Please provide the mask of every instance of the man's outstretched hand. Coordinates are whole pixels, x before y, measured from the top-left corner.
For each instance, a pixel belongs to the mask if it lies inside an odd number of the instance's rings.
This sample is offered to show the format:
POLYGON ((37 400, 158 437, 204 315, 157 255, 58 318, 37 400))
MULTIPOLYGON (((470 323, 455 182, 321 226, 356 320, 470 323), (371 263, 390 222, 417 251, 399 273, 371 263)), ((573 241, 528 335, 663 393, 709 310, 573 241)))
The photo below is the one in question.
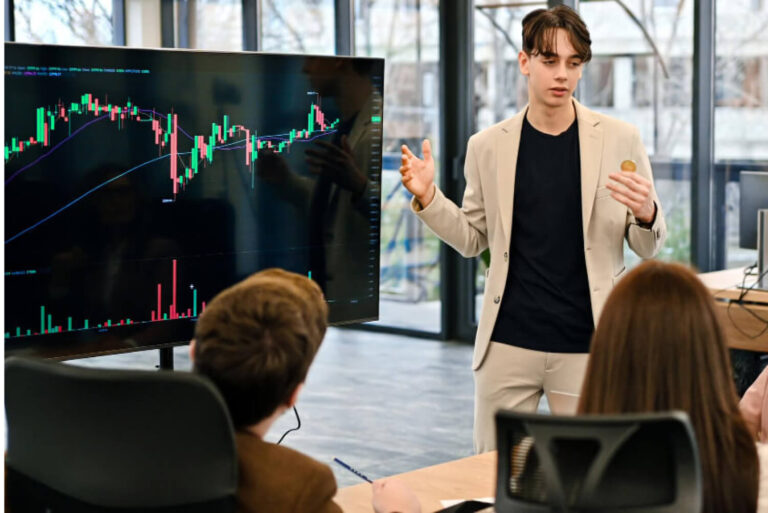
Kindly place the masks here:
POLYGON ((406 189, 414 195, 424 209, 434 199, 435 189, 433 186, 435 173, 434 161, 429 141, 425 139, 422 144, 422 149, 423 159, 420 159, 414 155, 406 145, 402 145, 401 150, 402 151, 400 172, 401 174, 401 180, 406 189))

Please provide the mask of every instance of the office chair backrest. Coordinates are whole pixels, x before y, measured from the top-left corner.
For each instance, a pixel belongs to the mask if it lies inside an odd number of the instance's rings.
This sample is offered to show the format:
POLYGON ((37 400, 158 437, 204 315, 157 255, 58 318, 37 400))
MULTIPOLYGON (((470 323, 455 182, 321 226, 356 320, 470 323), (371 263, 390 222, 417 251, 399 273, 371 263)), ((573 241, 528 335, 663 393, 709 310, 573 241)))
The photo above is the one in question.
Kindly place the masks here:
POLYGON ((495 508, 498 513, 585 512, 638 513, 700 513, 702 505, 701 473, 694 433, 686 414, 681 412, 608 416, 597 415, 565 417, 499 411, 496 416, 498 451, 498 476, 495 508))
POLYGON ((8 427, 7 476, 7 500, 11 510, 65 512, 153 511, 172 512, 234 511, 237 482, 237 462, 233 428, 223 400, 214 386, 203 377, 182 372, 109 370, 76 367, 55 362, 11 357, 6 360, 5 373, 6 410, 8 427))

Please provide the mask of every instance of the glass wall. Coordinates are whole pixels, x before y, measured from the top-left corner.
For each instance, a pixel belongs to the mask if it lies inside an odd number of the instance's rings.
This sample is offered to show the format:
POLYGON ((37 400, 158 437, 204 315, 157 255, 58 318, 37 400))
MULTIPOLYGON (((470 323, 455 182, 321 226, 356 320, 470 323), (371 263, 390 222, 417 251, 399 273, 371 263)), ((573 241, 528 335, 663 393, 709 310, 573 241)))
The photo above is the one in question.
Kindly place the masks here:
POLYGON ((739 172, 744 171, 768 171, 768 31, 768 2, 749 0, 721 0, 716 3, 715 123, 715 170, 717 187, 725 188, 725 235, 726 267, 730 268, 754 264, 757 258, 756 251, 748 247, 740 247, 739 235, 740 219, 739 198, 739 172))
POLYGON ((75 0, 65 1, 43 0, 14 0, 15 41, 20 42, 71 45, 113 45, 112 9, 112 0, 75 0))
POLYGON ((335 54, 335 33, 334 0, 260 0, 260 22, 259 33, 261 50, 267 52, 319 54, 335 54))
POLYGON ((422 138, 431 140, 437 171, 436 182, 440 181, 439 128, 439 0, 423 0, 419 2, 400 2, 396 0, 356 0, 355 5, 355 50, 357 55, 386 58, 384 102, 382 200, 381 276, 380 324, 438 333, 441 329, 439 241, 409 210, 410 195, 400 183, 400 146, 405 143, 416 153, 420 153, 422 138))
POLYGON ((547 7, 546 2, 530 3, 517 7, 500 6, 491 0, 480 0, 476 2, 474 20, 475 25, 474 32, 474 132, 482 130, 517 113, 527 102, 527 82, 519 70, 517 56, 522 46, 522 19, 533 10, 547 7))
POLYGON ((179 18, 186 11, 189 40, 188 44, 189 48, 213 50, 240 51, 243 47, 243 23, 242 16, 243 10, 240 0, 187 0, 185 10, 177 10, 176 14, 178 21, 176 25, 180 27, 184 20, 179 18))
MULTIPOLYGON (((667 240, 659 256, 662 260, 690 262, 691 163, 693 3, 661 2, 654 0, 624 0, 625 10, 618 2, 590 1, 581 0, 580 12, 590 31, 592 42, 593 60, 587 65, 577 94, 582 103, 595 110, 631 123, 638 128, 652 164, 656 188, 664 213, 668 231, 667 240)), ((629 268, 641 260, 625 246, 625 259, 629 268)))

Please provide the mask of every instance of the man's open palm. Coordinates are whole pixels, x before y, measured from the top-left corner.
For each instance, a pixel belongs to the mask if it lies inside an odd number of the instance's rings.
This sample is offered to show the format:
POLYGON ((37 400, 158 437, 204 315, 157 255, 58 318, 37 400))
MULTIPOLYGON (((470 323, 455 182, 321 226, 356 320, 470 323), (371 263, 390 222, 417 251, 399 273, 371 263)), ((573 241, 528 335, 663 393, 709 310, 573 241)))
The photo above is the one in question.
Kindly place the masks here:
POLYGON ((434 195, 434 190, 433 185, 435 173, 434 160, 432 156, 431 147, 429 141, 425 139, 422 144, 422 149, 423 159, 420 159, 414 155, 406 145, 401 146, 402 153, 400 170, 402 183, 416 198, 421 203, 422 207, 426 207, 431 201, 434 195))

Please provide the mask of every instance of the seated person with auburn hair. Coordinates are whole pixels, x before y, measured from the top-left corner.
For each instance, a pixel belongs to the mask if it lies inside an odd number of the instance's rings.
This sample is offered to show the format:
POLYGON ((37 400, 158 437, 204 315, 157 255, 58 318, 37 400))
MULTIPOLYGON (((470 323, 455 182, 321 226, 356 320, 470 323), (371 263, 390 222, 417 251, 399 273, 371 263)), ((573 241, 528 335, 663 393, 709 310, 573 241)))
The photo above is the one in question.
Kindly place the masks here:
MULTIPOLYGON (((239 463, 237 512, 302 513, 340 513, 341 509, 333 500, 336 490, 335 480, 330 467, 289 448, 262 440, 276 419, 295 404, 300 390, 326 331, 328 310, 321 289, 306 277, 278 269, 269 269, 258 273, 223 291, 212 300, 198 320, 190 351, 195 371, 211 379, 226 401, 236 432, 236 441, 239 463)), ((417 513, 421 510, 414 495, 401 487, 386 485, 386 481, 373 487, 373 501, 377 513, 393 512, 417 513)))
POLYGON ((681 265, 647 261, 628 273, 615 287, 608 298, 593 336, 589 363, 578 409, 583 414, 620 414, 680 410, 689 415, 697 439, 702 473, 703 513, 750 513, 768 511, 768 446, 755 443, 740 412, 723 331, 716 316, 713 298, 694 273, 681 265))

